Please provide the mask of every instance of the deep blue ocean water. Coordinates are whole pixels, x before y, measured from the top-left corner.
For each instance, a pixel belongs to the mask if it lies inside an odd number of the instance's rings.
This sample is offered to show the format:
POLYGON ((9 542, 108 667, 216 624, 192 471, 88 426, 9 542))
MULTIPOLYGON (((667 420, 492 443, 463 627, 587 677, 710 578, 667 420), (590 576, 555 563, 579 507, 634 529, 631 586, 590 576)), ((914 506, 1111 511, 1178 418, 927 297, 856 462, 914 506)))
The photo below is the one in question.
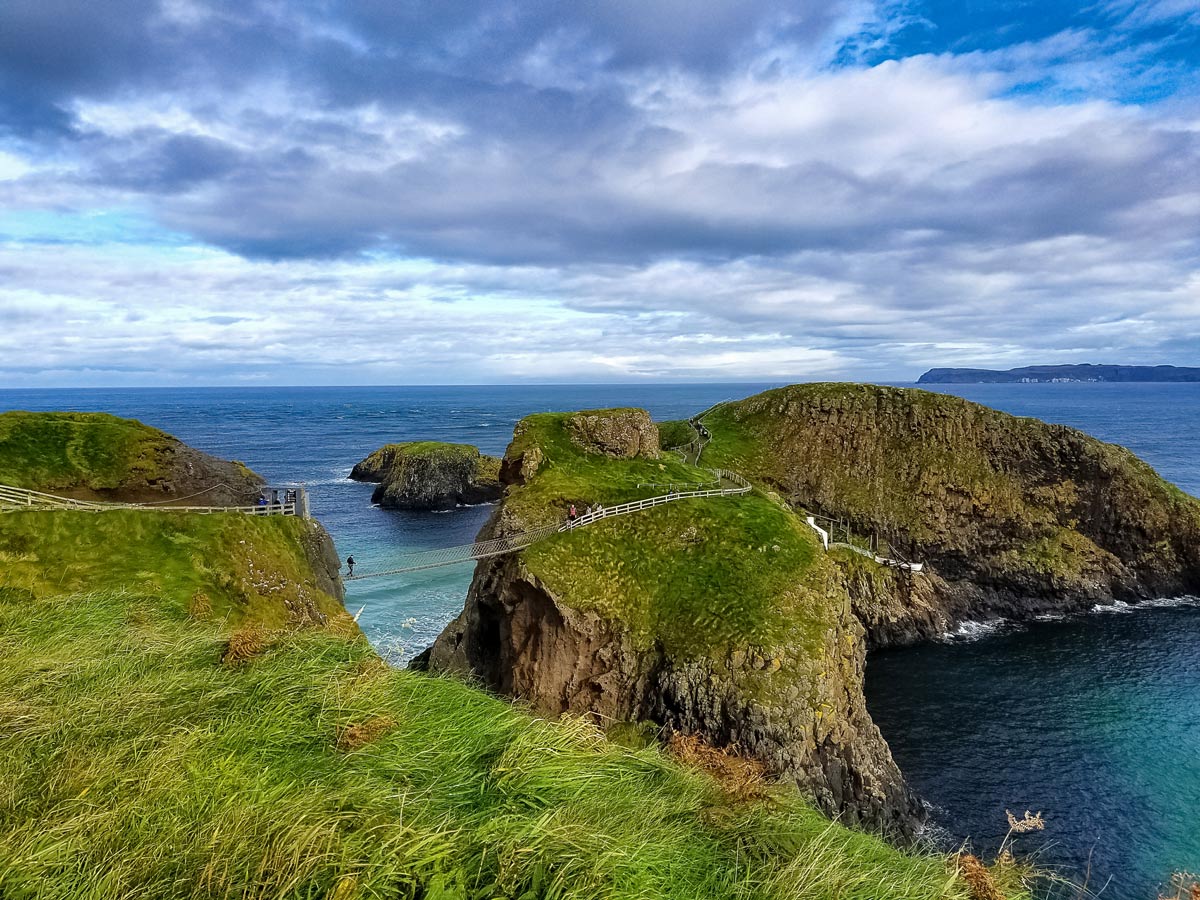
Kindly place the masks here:
MULTIPOLYGON (((980 852, 992 853, 1006 830, 1005 809, 1043 811, 1047 831, 1018 839, 1017 847, 1077 878, 1090 869, 1090 886, 1113 900, 1149 900, 1173 869, 1200 870, 1200 607, 1184 605, 1101 614, 876 655, 868 664, 868 703, 906 776, 933 807, 936 830, 947 842, 969 840, 980 852)), ((0 390, 0 409, 94 409, 141 419, 215 455, 239 459, 272 480, 307 481, 313 493, 313 511, 331 532, 343 557, 353 553, 363 570, 380 568, 405 551, 470 542, 489 513, 488 506, 437 514, 379 510, 368 503, 372 488, 346 479, 354 463, 385 442, 424 438, 474 443, 487 453, 502 454, 517 420, 530 412, 624 405, 644 406, 660 419, 684 416, 724 399, 749 395, 770 385, 656 385, 320 388, 0 390)), ((1200 385, 1062 385, 939 385, 941 389, 1014 413, 1072 425, 1133 449, 1185 490, 1200 496, 1200 385)), ((465 565, 389 579, 351 583, 346 602, 380 651, 399 663, 428 644, 461 607, 472 569, 465 565)))

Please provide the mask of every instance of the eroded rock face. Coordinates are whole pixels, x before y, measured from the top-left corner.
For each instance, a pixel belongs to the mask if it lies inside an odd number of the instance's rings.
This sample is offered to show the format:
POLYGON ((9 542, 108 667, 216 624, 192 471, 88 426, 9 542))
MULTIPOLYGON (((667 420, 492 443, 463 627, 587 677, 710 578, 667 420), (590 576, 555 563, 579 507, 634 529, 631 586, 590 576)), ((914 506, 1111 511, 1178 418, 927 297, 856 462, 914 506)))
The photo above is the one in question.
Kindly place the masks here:
POLYGON ((340 574, 341 561, 333 540, 325 528, 314 520, 306 521, 301 539, 305 556, 316 579, 317 586, 326 593, 344 603, 345 597, 345 588, 340 574))
POLYGON ((161 481, 142 487, 133 483, 111 495, 123 501, 171 498, 201 506, 249 506, 256 502, 266 480, 239 462, 223 460, 203 453, 179 442, 165 467, 167 474, 161 481))
POLYGON ((743 648, 714 659, 676 660, 657 647, 639 650, 621 628, 595 614, 566 607, 515 556, 480 562, 463 612, 413 665, 418 668, 476 678, 495 691, 520 700, 546 716, 589 714, 601 721, 653 721, 670 733, 695 735, 712 745, 758 759, 777 777, 797 783, 827 813, 904 840, 914 834, 923 816, 919 802, 909 790, 866 709, 862 689, 865 654, 862 627, 848 609, 826 638, 822 678, 788 682, 787 673, 794 670, 785 653, 743 648))
POLYGON ((355 466, 350 476, 354 480, 379 483, 371 499, 385 508, 439 510, 451 509, 458 505, 492 502, 500 498, 503 490, 498 478, 500 460, 480 454, 477 448, 468 445, 421 442, 386 445, 355 466))
POLYGON ((587 451, 617 458, 630 458, 639 457, 655 459, 659 456, 659 435, 657 426, 645 409, 620 409, 582 412, 568 418, 565 424, 573 442, 587 451))

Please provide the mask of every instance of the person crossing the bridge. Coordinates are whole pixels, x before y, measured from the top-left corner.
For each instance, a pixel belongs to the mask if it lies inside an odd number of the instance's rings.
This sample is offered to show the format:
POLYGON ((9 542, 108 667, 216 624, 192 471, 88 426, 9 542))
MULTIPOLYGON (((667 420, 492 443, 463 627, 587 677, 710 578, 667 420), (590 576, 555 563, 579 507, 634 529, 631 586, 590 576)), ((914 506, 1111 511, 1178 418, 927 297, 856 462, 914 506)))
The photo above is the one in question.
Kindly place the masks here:
POLYGON ((569 522, 574 523, 578 516, 576 504, 572 503, 569 508, 568 513, 568 518, 569 522))
POLYGON ((354 573, 355 561, 352 555, 347 557, 346 563, 348 570, 348 577, 353 577, 354 573))

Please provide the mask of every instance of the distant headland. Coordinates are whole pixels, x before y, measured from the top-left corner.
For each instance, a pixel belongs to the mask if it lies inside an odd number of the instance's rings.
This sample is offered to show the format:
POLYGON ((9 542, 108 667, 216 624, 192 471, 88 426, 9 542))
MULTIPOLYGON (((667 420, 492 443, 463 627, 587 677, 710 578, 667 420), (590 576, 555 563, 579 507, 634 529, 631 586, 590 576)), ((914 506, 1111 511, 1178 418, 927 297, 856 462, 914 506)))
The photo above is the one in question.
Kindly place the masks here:
POLYGON ((1200 367, 1116 365, 1079 364, 1075 365, 1057 365, 1029 366, 1005 370, 965 368, 932 368, 919 377, 917 384, 978 383, 1050 383, 1075 382, 1200 382, 1200 367))

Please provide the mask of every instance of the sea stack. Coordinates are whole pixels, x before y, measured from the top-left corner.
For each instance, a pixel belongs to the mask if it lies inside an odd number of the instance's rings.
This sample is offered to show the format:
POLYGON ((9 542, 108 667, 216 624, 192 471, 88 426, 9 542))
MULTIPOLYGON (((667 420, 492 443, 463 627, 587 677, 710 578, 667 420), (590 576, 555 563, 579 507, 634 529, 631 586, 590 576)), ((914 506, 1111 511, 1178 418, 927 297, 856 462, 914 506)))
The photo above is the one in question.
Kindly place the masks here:
POLYGON ((354 466, 350 476, 353 480, 378 484, 371 501, 385 508, 421 510, 446 510, 461 505, 492 502, 501 498, 503 491, 499 479, 500 459, 482 454, 474 445, 423 441, 387 444, 354 466))

